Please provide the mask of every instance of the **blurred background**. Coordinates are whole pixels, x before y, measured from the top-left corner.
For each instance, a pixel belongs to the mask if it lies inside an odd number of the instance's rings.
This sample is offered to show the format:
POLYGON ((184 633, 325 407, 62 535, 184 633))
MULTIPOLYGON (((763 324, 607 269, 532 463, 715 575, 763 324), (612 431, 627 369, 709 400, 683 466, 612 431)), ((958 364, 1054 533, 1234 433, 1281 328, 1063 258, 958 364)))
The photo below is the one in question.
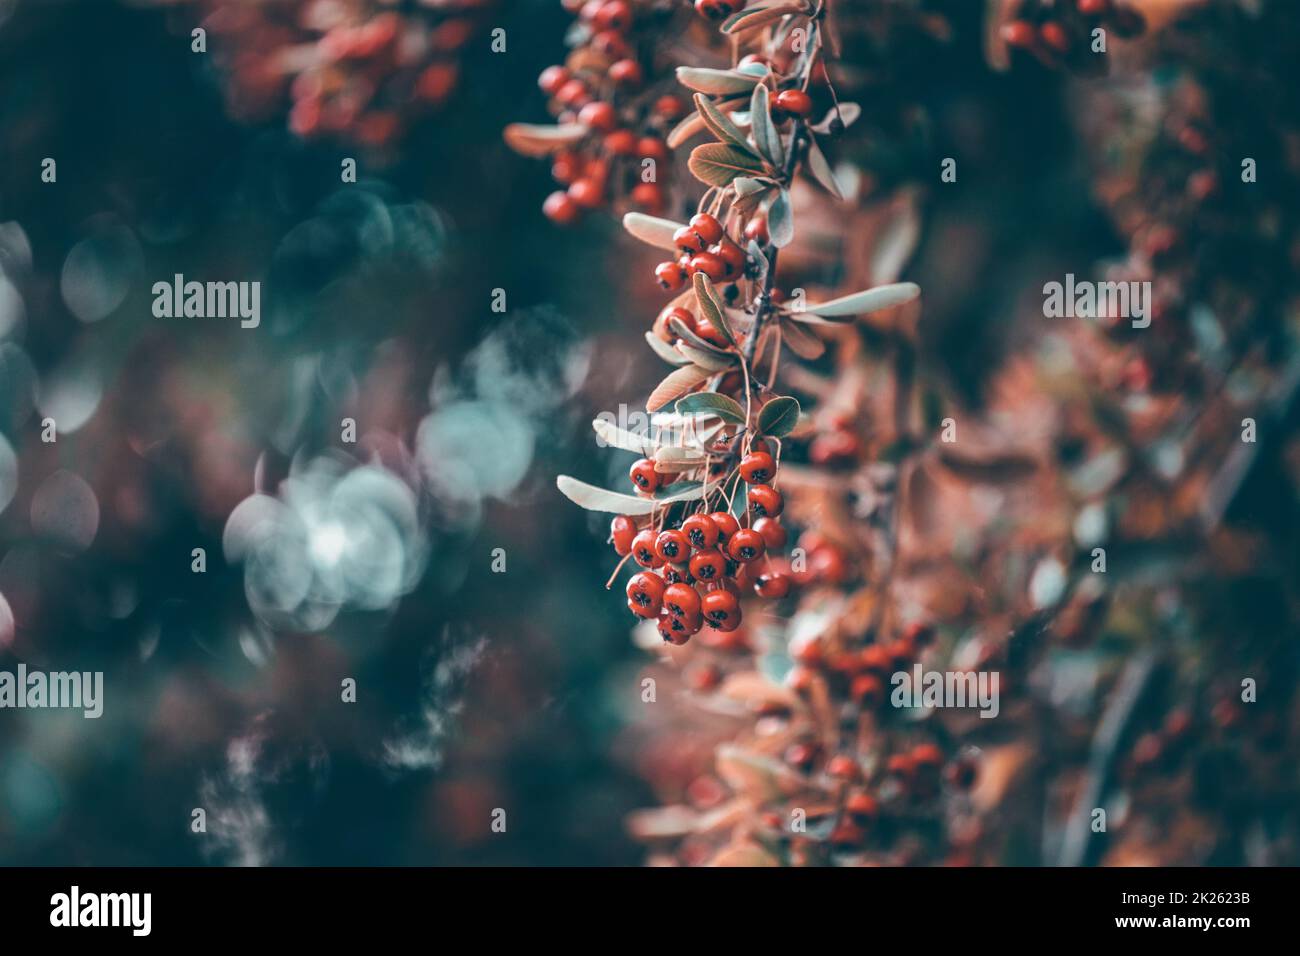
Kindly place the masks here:
MULTIPOLYGON (((597 413, 637 407, 659 372, 640 335, 662 303, 650 273, 656 255, 629 245, 611 216, 559 231, 540 214, 547 169, 507 151, 500 130, 510 120, 545 120, 537 72, 560 58, 570 17, 549 0, 431 5, 431 52, 365 116, 308 116, 286 80, 262 75, 273 54, 305 41, 317 3, 0 2, 0 669, 104 671, 104 717, 57 711, 0 711, 0 864, 639 864, 646 856, 624 822, 633 809, 682 799, 705 766, 716 723, 644 716, 639 683, 649 658, 633 645, 622 600, 602 589, 611 569, 605 521, 571 506, 554 491, 558 471, 616 487, 632 456, 597 449, 587 424, 597 413), (150 287, 179 273, 189 280, 262 282, 261 327, 243 330, 236 319, 155 319, 150 287), (191 28, 207 24, 207 53, 192 52, 191 28), (344 159, 357 159, 357 183, 340 182, 344 159), (343 679, 356 679, 356 703, 339 701, 343 679), (505 834, 488 829, 496 807, 509 815, 505 834), (207 833, 191 832, 191 811, 206 810, 207 833), (507 52, 492 52, 490 30, 505 29, 507 52), (57 160, 56 182, 41 181, 44 158, 57 160), (206 572, 193 572, 193 548, 205 549, 206 572), (58 440, 42 441, 43 420, 54 419, 58 440)), ((960 179, 934 196, 911 277, 927 291, 922 339, 935 374, 968 407, 979 410, 1045 280, 1125 253, 1129 241, 1094 184, 1116 132, 1080 122, 1099 111, 1068 75, 992 72, 982 51, 983 3, 946 3, 948 33, 919 35, 892 52, 870 120, 885 132, 863 147, 882 189, 937 174, 940 157, 962 155, 960 179)), ((1278 676, 1295 672, 1294 598, 1264 574, 1221 607, 1246 609, 1278 676)), ((1260 519, 1295 529, 1294 443, 1272 450, 1248 500, 1260 519)), ((1269 777, 1266 818, 1293 822, 1294 766, 1269 777)))

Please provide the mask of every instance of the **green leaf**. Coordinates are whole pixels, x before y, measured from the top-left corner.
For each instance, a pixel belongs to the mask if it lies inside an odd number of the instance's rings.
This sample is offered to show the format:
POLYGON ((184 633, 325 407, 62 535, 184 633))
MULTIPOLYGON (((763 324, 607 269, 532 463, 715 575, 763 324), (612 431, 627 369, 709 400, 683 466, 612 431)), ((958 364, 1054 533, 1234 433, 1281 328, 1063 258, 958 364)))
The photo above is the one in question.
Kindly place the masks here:
POLYGON ((693 277, 693 284, 696 298, 701 312, 731 345, 735 345, 735 337, 725 313, 725 306, 718 296, 716 290, 707 275, 697 272, 693 277))
POLYGON ((754 155, 753 149, 749 144, 745 135, 715 104, 704 95, 696 93, 694 99, 697 110, 704 123, 713 134, 725 144, 732 145, 750 155, 754 155))
POLYGON ((572 501, 587 510, 634 516, 650 514, 659 508, 674 502, 696 500, 703 497, 704 489, 702 484, 695 482, 678 482, 664 489, 654 497, 633 496, 604 489, 565 475, 558 475, 556 481, 558 489, 572 501))
POLYGON ((646 340, 654 352, 665 361, 675 365, 683 365, 690 364, 690 359, 684 359, 681 355, 674 351, 672 347, 657 336, 651 331, 647 330, 645 334, 646 340))
MULTIPOLYGON (((915 300, 920 294, 920 288, 915 283, 904 282, 885 285, 848 295, 820 304, 808 304, 805 311, 825 317, 850 316, 866 314, 906 303, 915 300)), ((794 318, 803 322, 796 313, 794 318)))
POLYGON ((704 413, 711 414, 735 424, 745 424, 745 414, 743 408, 732 398, 715 392, 698 392, 680 399, 675 406, 679 415, 704 413))
POLYGON ((688 167, 693 175, 702 182, 715 186, 727 186, 738 176, 753 176, 763 173, 761 162, 750 154, 720 143, 711 143, 696 147, 692 152, 688 161, 688 167))
POLYGON ((637 212, 630 212, 624 215, 622 222, 625 229, 629 234, 654 247, 677 252, 676 247, 672 239, 673 234, 686 224, 637 212))
POLYGON ((762 156, 774 167, 780 169, 784 162, 784 147, 771 118, 767 86, 760 84, 754 88, 751 100, 750 116, 754 140, 762 156))
POLYGON ((681 66, 676 69, 676 77, 681 84, 695 91, 712 95, 724 95, 750 91, 760 78, 735 71, 681 66))
POLYGON ((722 33, 729 35, 739 33, 758 28, 788 15, 803 13, 805 8, 798 4, 786 4, 781 6, 764 9, 746 9, 733 14, 722 22, 719 28, 722 33))
POLYGON ((652 438, 622 429, 602 417, 592 420, 592 426, 602 447, 612 447, 636 453, 644 457, 653 455, 660 444, 652 438))
POLYGON ((777 248, 782 248, 789 244, 794 238, 794 230, 793 217, 788 190, 782 189, 768 208, 768 228, 772 244, 777 248))
POLYGON ((731 183, 738 197, 742 198, 762 193, 774 186, 772 181, 764 178, 738 177, 731 183))
POLYGON ((722 353, 713 349, 703 350, 685 341, 679 341, 675 348, 694 364, 714 372, 721 371, 731 368, 736 363, 736 357, 731 353, 722 353))
POLYGON ((541 125, 521 123, 511 123, 503 130, 503 136, 508 146, 522 155, 536 158, 546 156, 577 143, 590 133, 589 128, 583 124, 541 125))
POLYGON ((672 372, 656 387, 647 400, 646 407, 648 412, 654 412, 690 392, 714 373, 709 370, 692 365, 679 368, 672 372))
POLYGON ((789 433, 798 422, 801 409, 797 400, 788 396, 781 396, 771 400, 760 410, 757 426, 759 433, 779 438, 789 433))
POLYGON ((809 168, 815 179, 835 197, 842 200, 845 198, 842 188, 836 179, 828 161, 813 137, 810 141, 807 157, 809 168))

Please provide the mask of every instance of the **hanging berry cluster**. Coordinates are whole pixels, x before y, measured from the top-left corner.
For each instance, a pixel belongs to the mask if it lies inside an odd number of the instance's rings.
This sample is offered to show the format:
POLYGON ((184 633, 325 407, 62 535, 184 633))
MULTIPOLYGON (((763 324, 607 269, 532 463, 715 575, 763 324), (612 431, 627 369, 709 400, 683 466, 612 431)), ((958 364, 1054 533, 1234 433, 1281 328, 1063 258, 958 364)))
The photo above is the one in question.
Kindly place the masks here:
POLYGON ((992 40, 1000 41, 1006 47, 996 51, 993 60, 1003 66, 1007 61, 1007 48, 1017 54, 1031 56, 1048 69, 1063 69, 1082 74, 1104 72, 1108 60, 1098 54, 1105 51, 1103 35, 1109 31, 1119 38, 1128 39, 1141 35, 1146 27, 1146 20, 1135 4, 1125 0, 1020 0, 1002 8, 1002 19, 995 21, 996 33, 992 40))
POLYGON ((394 4, 380 0, 309 0, 305 3, 229 3, 222 0, 195 0, 202 26, 211 36, 211 52, 225 74, 231 112, 254 120, 272 115, 289 100, 288 127, 301 137, 340 137, 380 150, 393 146, 420 113, 443 106, 460 82, 459 52, 484 26, 483 16, 497 0, 449 0, 435 4, 394 4))

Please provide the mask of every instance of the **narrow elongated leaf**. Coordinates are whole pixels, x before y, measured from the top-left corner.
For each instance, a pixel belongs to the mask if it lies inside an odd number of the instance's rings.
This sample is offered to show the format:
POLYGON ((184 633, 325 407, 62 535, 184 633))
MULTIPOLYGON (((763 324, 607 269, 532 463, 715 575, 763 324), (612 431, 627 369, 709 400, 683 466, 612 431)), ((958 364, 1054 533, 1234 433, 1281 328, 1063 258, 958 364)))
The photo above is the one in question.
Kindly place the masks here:
POLYGON ((629 212, 623 216, 623 226, 628 233, 654 247, 673 251, 677 251, 672 239, 673 234, 685 224, 636 212, 629 212))
POLYGON ((675 404, 679 414, 708 413, 735 424, 743 424, 745 420, 744 409, 733 398, 713 392, 699 392, 684 397, 675 404))
POLYGON ((757 425, 759 433, 779 438, 789 433, 799 421, 800 406, 797 400, 787 395, 771 399, 760 411, 757 425))
POLYGON ((589 128, 582 124, 543 125, 520 123, 512 123, 507 126, 503 132, 504 139, 508 146, 520 154, 534 158, 543 157, 575 144, 589 133, 589 128))
POLYGON ((755 143, 760 153, 773 167, 780 169, 784 163, 784 147, 771 118, 767 86, 760 84, 755 86, 752 96, 750 106, 751 126, 754 136, 755 143))
POLYGON ((672 346, 662 340, 651 331, 645 331, 645 339, 655 353, 665 361, 675 365, 682 365, 691 364, 689 359, 684 358, 681 354, 675 352, 672 346))
POLYGON ((704 95, 695 93, 694 100, 698 111, 704 123, 713 134, 724 143, 734 146, 749 155, 754 155, 753 149, 748 142, 744 133, 728 118, 726 114, 704 95))
POLYGON ((719 28, 721 32, 728 35, 742 33, 764 26, 785 16, 803 12, 803 6, 796 4, 785 4, 780 6, 763 9, 746 9, 732 15, 722 22, 719 28))
POLYGON ((760 194, 773 187, 774 182, 765 178, 737 177, 732 184, 737 196, 743 198, 760 194))
POLYGON ((788 192, 782 189, 770 205, 768 212, 768 229, 772 244, 777 248, 782 248, 794 239, 794 228, 792 211, 788 192))
POLYGON ((720 143, 711 143, 696 147, 692 152, 688 161, 688 167, 693 175, 702 182, 715 186, 727 186, 738 176, 753 176, 763 173, 761 162, 750 154, 720 143))
POLYGON ((675 446, 665 446, 655 451, 654 458, 657 473, 671 473, 685 471, 698 467, 706 463, 707 457, 702 451, 675 446))
POLYGON ((566 475, 559 475, 556 481, 558 489, 572 501, 587 510, 634 516, 647 515, 666 505, 681 501, 697 500, 703 496, 704 488, 701 483, 679 483, 665 489, 657 496, 648 498, 615 492, 592 485, 566 475), (683 484, 687 487, 678 487, 683 484))
POLYGON ((648 412, 653 412, 688 393, 713 374, 708 370, 692 365, 679 368, 669 374, 655 389, 648 398, 646 406, 648 412))
POLYGON ((814 133, 821 135, 830 134, 833 121, 838 117, 846 128, 854 123, 861 114, 861 108, 857 103, 845 101, 840 103, 838 114, 835 109, 831 109, 823 119, 811 128, 814 133))
POLYGON ((658 449, 658 443, 648 436, 640 435, 621 428, 602 418, 592 420, 592 427, 603 446, 634 452, 643 456, 650 456, 658 449))
MULTIPOLYGON (((886 285, 848 295, 820 304, 807 304, 806 311, 824 317, 849 316, 866 314, 912 301, 920 295, 920 288, 915 283, 905 282, 886 285)), ((794 318, 803 321, 797 313, 794 318)))
POLYGON ((676 77, 681 84, 695 91, 712 95, 723 95, 743 92, 748 94, 761 77, 746 74, 736 71, 681 66, 676 69, 676 77))
POLYGON ((731 368, 736 362, 736 357, 730 354, 720 353, 715 350, 703 350, 683 341, 679 341, 675 347, 679 352, 693 364, 714 372, 721 371, 731 368))
POLYGON ((824 354, 826 346, 822 340, 793 321, 783 321, 781 325, 782 343, 797 355, 807 360, 814 360, 824 354))
POLYGON ((702 313, 730 344, 735 345, 735 337, 726 314, 724 305, 707 275, 697 272, 693 277, 693 285, 698 305, 702 313))
POLYGON ((819 325, 843 328, 851 324, 852 316, 844 316, 836 318, 826 318, 810 311, 788 312, 788 317, 795 322, 811 325, 819 325))
POLYGON ((807 157, 809 169, 815 179, 835 197, 841 200, 845 199, 843 190, 836 179, 828 161, 814 138, 810 141, 807 157))

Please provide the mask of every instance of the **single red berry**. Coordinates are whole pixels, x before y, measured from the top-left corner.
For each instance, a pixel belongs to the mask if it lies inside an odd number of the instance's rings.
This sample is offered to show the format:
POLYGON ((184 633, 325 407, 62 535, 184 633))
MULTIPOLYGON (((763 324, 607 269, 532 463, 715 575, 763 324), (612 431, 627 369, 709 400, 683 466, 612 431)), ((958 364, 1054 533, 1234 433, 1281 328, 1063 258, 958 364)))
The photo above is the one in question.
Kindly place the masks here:
POLYGON ((612 104, 602 101, 593 101, 582 107, 578 114, 578 122, 598 131, 607 132, 615 129, 617 122, 617 114, 612 104))
POLYGON ((633 11, 627 0, 607 0, 596 10, 592 20, 593 25, 599 29, 625 30, 630 26, 633 16, 633 11))
POLYGON ((655 276, 661 287, 670 292, 680 291, 686 283, 686 274, 684 269, 675 262, 663 262, 655 267, 655 276))
POLYGON ((691 618, 700 614, 702 607, 702 600, 696 589, 688 584, 679 582, 669 585, 663 593, 663 607, 669 613, 678 617, 691 618))
POLYGON ((657 136, 644 136, 637 140, 637 155, 643 159, 650 159, 660 163, 670 162, 671 154, 665 142, 657 136))
POLYGON ((1069 53, 1072 43, 1070 35, 1063 25, 1057 21, 1052 20, 1042 24, 1039 29, 1040 36, 1045 44, 1059 54, 1064 55, 1069 53))
POLYGON ((620 86, 629 87, 638 87, 644 82, 644 74, 640 65, 634 59, 620 59, 612 64, 609 69, 608 74, 611 81, 620 86))
POLYGON ((650 459, 642 458, 635 462, 630 468, 629 475, 634 485, 641 491, 650 493, 660 486, 660 476, 655 470, 654 462, 650 459))
POLYGON ((937 745, 931 742, 927 742, 916 745, 911 752, 911 758, 914 764, 919 767, 927 767, 936 769, 943 765, 944 761, 943 753, 937 745))
POLYGON ((690 545, 686 536, 681 530, 669 529, 661 532, 656 539, 655 549, 660 558, 667 562, 675 563, 686 559, 690 552, 690 545))
POLYGON ((579 207, 587 209, 594 209, 600 207, 604 201, 604 194, 603 189, 597 181, 587 176, 576 180, 569 186, 568 193, 569 198, 579 207))
POLYGON ((861 674, 853 679, 850 689, 851 696, 865 709, 875 709, 884 701, 885 693, 885 685, 875 674, 861 674))
POLYGON ((726 242, 720 245, 715 254, 721 259, 724 265, 725 277, 735 277, 743 273, 748 262, 747 254, 736 243, 726 242))
POLYGON ((909 753, 897 753, 890 756, 886 762, 886 770, 889 775, 908 783, 913 776, 917 768, 915 763, 909 753))
POLYGON ((699 213, 692 217, 688 225, 697 232, 707 245, 711 245, 720 241, 724 235, 724 231, 719 221, 712 215, 705 213, 699 213))
POLYGON ((864 791, 858 790, 850 794, 845 802, 845 812, 861 821, 868 821, 876 818, 879 810, 878 803, 872 795, 864 791))
POLYGON ((1093 17, 1100 17, 1105 16, 1110 12, 1111 0, 1076 0, 1076 5, 1079 13, 1084 16, 1093 17))
POLYGON ((572 78, 570 72, 563 66, 554 65, 548 67, 541 72, 538 79, 539 88, 548 95, 555 95, 572 78))
POLYGON ((724 589, 719 588, 706 593, 701 602, 701 610, 706 621, 716 628, 726 630, 726 625, 739 618, 740 614, 739 602, 736 595, 724 589))
POLYGON ((751 218, 746 224, 744 228, 743 234, 746 239, 754 240, 761 245, 767 244, 770 239, 766 218, 760 215, 751 218))
POLYGON ((662 565, 662 560, 655 551, 655 543, 656 533, 650 529, 646 529, 635 535, 631 548, 631 553, 637 564, 647 568, 655 568, 662 565))
POLYGON ((626 39, 618 32, 614 30, 601 30, 593 35, 589 42, 591 48, 611 59, 618 60, 630 57, 632 51, 626 39))
POLYGON ((780 573, 768 573, 760 576, 754 585, 755 591, 759 596, 770 599, 779 599, 787 596, 790 590, 790 579, 788 575, 780 573))
POLYGON ((817 748, 813 745, 805 743, 795 743, 787 747, 783 754, 784 760, 793 767, 807 771, 817 757, 817 748))
POLYGON ((569 152, 561 152, 556 155, 553 162, 551 172, 556 181, 566 185, 570 184, 578 178, 582 171, 582 164, 580 158, 569 152))
POLYGON ((1036 44, 1037 33, 1032 23, 1026 20, 1020 19, 1003 25, 1001 29, 1001 36, 1008 45, 1023 49, 1030 49, 1036 44))
POLYGON ((724 334, 704 315, 700 315, 695 321, 695 331, 698 336, 708 342, 722 348, 727 348, 730 344, 724 334))
POLYGON ((641 182, 636 185, 631 192, 631 199, 641 209, 656 213, 662 212, 665 206, 665 200, 662 188, 657 182, 641 182))
POLYGON ((784 113, 799 117, 804 117, 811 113, 813 104, 810 95, 801 89, 788 89, 778 93, 775 99, 775 106, 784 113))
POLYGON ((619 129, 607 134, 602 142, 607 153, 618 156, 634 156, 637 149, 637 136, 629 129, 619 129))
POLYGON ((713 521, 719 532, 719 541, 725 542, 740 529, 739 521, 729 512, 719 511, 713 513, 709 516, 713 521))
POLYGON ((664 641, 676 645, 682 645, 688 642, 694 632, 690 628, 691 623, 687 618, 676 617, 664 610, 660 614, 658 618, 658 630, 664 641))
POLYGON ((562 105, 576 110, 591 100, 591 95, 585 83, 578 79, 571 79, 561 86, 555 95, 558 102, 562 105))
POLYGON ((859 776, 859 767, 857 761, 846 755, 836 755, 826 764, 826 772, 833 777, 844 780, 853 780, 859 776))
POLYGON ((740 529, 727 540, 727 554, 734 560, 746 563, 761 558, 766 551, 766 543, 763 537, 758 531, 751 529, 740 529))
POLYGON ((690 261, 691 273, 700 272, 708 276, 713 281, 720 281, 725 277, 727 270, 726 264, 720 256, 709 252, 702 252, 693 256, 690 261))
POLYGON ((611 526, 611 535, 616 553, 621 557, 628 555, 631 550, 633 540, 637 532, 633 519, 627 516, 619 515, 612 519, 611 526))
POLYGON ((557 191, 550 194, 543 204, 543 213, 549 219, 559 225, 569 225, 576 221, 580 213, 580 208, 565 191, 557 191))
POLYGON ((675 231, 672 238, 675 246, 681 253, 695 254, 703 251, 705 247, 704 241, 696 231, 689 226, 683 226, 675 231))
POLYGON ((693 578, 689 575, 689 570, 686 564, 665 564, 661 570, 661 573, 666 583, 670 584, 681 583, 693 584, 693 578))
POLYGON ((726 575, 726 558, 717 548, 708 548, 696 552, 690 559, 689 568, 691 575, 699 581, 710 583, 719 581, 726 575))
POLYGON ((676 119, 684 115, 687 107, 679 97, 669 94, 660 97, 655 101, 654 108, 655 114, 666 120, 676 119))
POLYGON ((714 22, 723 20, 742 7, 744 0, 694 0, 694 7, 697 13, 714 22))
POLYGON ((710 516, 703 514, 696 514, 686 519, 682 526, 682 529, 693 548, 702 550, 714 547, 718 542, 720 535, 718 527, 710 516))
POLYGON ((788 538, 786 530, 777 519, 768 517, 760 517, 753 523, 753 530, 759 533, 763 540, 768 551, 780 551, 785 547, 788 538))
POLYGON ((659 575, 649 572, 639 572, 631 577, 626 589, 629 605, 635 615, 646 618, 656 617, 663 605, 665 593, 665 582, 659 575))
POLYGON ((756 484, 749 487, 748 492, 748 502, 754 514, 761 517, 777 517, 784 511, 784 499, 780 492, 765 484, 756 484))
POLYGON ((756 452, 752 451, 742 459, 739 469, 742 479, 750 485, 767 484, 775 476, 776 470, 775 463, 771 455, 765 452, 756 452))

